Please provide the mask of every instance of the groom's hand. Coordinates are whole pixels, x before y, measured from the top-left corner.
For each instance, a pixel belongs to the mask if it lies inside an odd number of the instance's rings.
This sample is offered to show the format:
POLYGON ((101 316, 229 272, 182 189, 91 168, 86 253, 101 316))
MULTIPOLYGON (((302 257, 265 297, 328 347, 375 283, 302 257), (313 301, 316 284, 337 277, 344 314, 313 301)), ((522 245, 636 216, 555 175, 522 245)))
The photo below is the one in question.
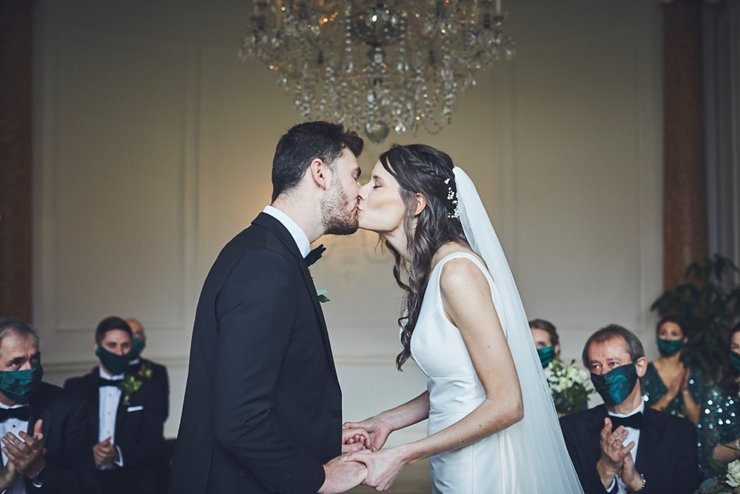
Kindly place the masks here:
POLYGON ((367 469, 364 464, 351 461, 344 461, 341 456, 333 459, 323 465, 325 473, 325 480, 317 494, 335 494, 342 493, 358 485, 364 481, 367 475, 367 469))

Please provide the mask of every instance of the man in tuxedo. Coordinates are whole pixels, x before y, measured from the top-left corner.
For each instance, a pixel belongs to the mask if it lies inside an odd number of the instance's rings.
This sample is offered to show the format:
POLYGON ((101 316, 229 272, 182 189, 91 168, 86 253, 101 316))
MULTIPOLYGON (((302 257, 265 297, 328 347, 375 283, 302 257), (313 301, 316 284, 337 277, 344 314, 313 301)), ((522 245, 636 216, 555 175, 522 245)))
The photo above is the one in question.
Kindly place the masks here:
POLYGON ((132 337, 132 330, 121 317, 112 316, 104 319, 98 325, 95 333, 96 353, 101 365, 84 376, 67 379, 64 387, 87 401, 90 424, 87 434, 90 442, 94 443, 91 450, 95 466, 96 479, 103 492, 113 494, 127 494, 131 493, 156 494, 155 465, 162 459, 164 444, 163 431, 166 409, 166 397, 152 380, 142 376, 127 374, 132 337))
POLYGON ((0 434, 2 438, 2 461, 3 467, 0 471, 0 491, 12 494, 49 493, 60 494, 80 494, 92 492, 94 484, 89 475, 88 444, 85 439, 87 416, 82 401, 75 399, 59 387, 41 381, 43 372, 40 361, 39 339, 35 331, 23 322, 13 318, 0 318, 0 434))
POLYGON ((561 425, 568 450, 586 494, 608 494, 641 492, 653 494, 691 494, 698 487, 700 479, 697 461, 697 441, 694 426, 687 420, 659 412, 645 406, 641 393, 639 379, 646 373, 647 363, 641 342, 632 332, 618 325, 610 325, 594 333, 587 341, 582 354, 584 366, 590 370, 593 384, 605 403, 585 411, 574 413, 561 418, 561 425))
MULTIPOLYGON (((170 388, 167 370, 165 366, 140 356, 146 346, 146 336, 145 329, 141 322, 137 319, 129 317, 125 320, 131 328, 133 337, 131 349, 129 353, 129 365, 127 373, 142 379, 148 379, 152 385, 160 387, 160 393, 166 397, 165 420, 168 416, 170 388)), ((162 457, 155 465, 155 473, 158 493, 166 494, 170 472, 170 460, 164 448, 162 457)))
POLYGON ((355 133, 347 133, 341 126, 319 121, 294 125, 278 142, 272 165, 273 201, 252 223, 225 246, 212 267, 202 288, 193 331, 188 378, 180 427, 175 450, 170 490, 172 494, 237 493, 307 493, 342 492, 362 482, 366 473, 364 465, 338 459, 343 444, 341 394, 324 319, 305 258, 309 254, 310 243, 326 233, 349 234, 357 230, 357 200, 360 170, 356 159, 364 143, 355 133))

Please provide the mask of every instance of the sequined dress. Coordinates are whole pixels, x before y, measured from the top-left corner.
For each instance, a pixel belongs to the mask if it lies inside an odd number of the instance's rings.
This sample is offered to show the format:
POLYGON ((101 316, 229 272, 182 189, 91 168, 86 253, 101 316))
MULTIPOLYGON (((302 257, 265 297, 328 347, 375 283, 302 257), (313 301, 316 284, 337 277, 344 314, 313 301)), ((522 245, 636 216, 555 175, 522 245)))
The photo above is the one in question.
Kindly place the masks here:
MULTIPOLYGON (((649 362, 645 376, 641 380, 641 385, 644 398, 649 406, 653 404, 666 394, 668 388, 661 378, 652 362, 649 362)), ((700 368, 691 366, 688 384, 688 388, 691 395, 696 403, 701 403, 704 397, 705 393, 704 375, 700 368)), ((682 417, 686 416, 684 405, 681 393, 678 393, 663 411, 672 415, 676 415, 682 417)))
POLYGON ((720 443, 726 443, 736 440, 740 435, 740 397, 730 395, 722 388, 716 385, 708 390, 700 410, 699 422, 697 426, 699 461, 705 479, 718 473, 713 470, 709 463, 709 459, 715 446, 720 443))

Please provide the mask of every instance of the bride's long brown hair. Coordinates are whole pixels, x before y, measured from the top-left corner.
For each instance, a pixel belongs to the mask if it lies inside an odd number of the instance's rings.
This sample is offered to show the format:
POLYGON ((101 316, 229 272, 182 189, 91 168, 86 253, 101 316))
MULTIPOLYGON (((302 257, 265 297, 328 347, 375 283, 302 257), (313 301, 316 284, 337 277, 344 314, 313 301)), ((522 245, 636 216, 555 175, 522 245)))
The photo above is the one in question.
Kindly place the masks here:
POLYGON ((431 271, 432 257, 444 243, 453 241, 468 245, 457 212, 457 191, 453 172, 454 164, 448 154, 426 145, 416 144, 403 146, 394 146, 380 156, 379 160, 383 166, 399 183, 401 197, 406 207, 404 225, 410 261, 406 261, 392 245, 385 241, 384 245, 394 256, 393 274, 398 286, 406 292, 402 309, 402 314, 398 321, 401 328, 401 342, 404 348, 395 359, 399 370, 411 355, 410 345, 431 271), (426 198, 427 206, 415 216, 417 192, 426 198), (416 226, 414 230, 413 222, 416 217, 416 226))

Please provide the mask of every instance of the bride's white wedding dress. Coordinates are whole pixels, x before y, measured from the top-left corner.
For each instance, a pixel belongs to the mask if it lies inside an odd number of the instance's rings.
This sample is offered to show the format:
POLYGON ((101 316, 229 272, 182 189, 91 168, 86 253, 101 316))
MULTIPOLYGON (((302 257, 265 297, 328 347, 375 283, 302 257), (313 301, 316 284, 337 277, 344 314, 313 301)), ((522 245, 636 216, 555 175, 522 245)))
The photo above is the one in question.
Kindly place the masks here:
POLYGON ((461 448, 433 456, 429 461, 435 493, 454 494, 579 494, 583 492, 564 443, 557 416, 531 336, 520 297, 507 262, 484 207, 470 178, 460 168, 454 167, 462 225, 471 247, 485 262, 466 252, 452 253, 440 260, 431 273, 411 343, 411 355, 427 377, 430 405, 428 431, 432 434, 458 421, 479 405, 486 396, 459 331, 447 318, 442 307, 439 280, 444 264, 455 258, 467 258, 481 269, 489 283, 494 304, 516 367, 521 387, 524 410, 524 418, 512 426, 461 448))
MULTIPOLYGON (((467 258, 481 269, 493 288, 493 284, 488 272, 478 259, 469 253, 459 252, 448 255, 439 261, 431 273, 414 333, 411 342, 411 350, 413 358, 427 378, 430 406, 428 433, 433 434, 457 422, 483 402, 486 394, 474 368, 459 330, 447 319, 442 306, 439 282, 443 267, 450 259, 467 258)), ((493 434, 471 445, 429 458, 435 492, 476 494, 509 493, 507 474, 507 446, 501 435, 493 434)))

